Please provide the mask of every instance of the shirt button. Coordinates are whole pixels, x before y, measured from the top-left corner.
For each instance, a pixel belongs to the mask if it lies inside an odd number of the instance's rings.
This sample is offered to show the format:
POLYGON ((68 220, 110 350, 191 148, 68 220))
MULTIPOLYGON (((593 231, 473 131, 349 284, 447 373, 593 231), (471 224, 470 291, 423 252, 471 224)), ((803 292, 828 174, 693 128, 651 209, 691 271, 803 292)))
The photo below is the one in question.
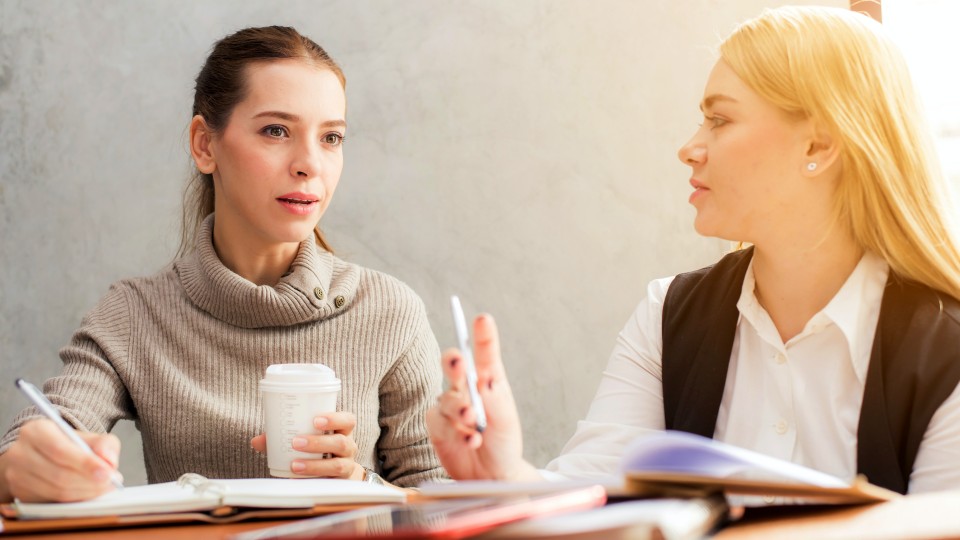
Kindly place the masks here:
POLYGON ((324 294, 323 290, 319 287, 315 287, 313 292, 314 292, 315 297, 320 300, 324 300, 324 294))
POLYGON ((775 360, 777 364, 784 364, 787 360, 786 356, 782 353, 778 352, 775 357, 775 360))
POLYGON ((777 501, 777 497, 768 495, 764 496, 763 497, 763 501, 767 504, 772 504, 777 501))
POLYGON ((341 308, 345 303, 345 298, 342 296, 338 295, 334 300, 334 304, 336 308, 341 308))
POLYGON ((786 433, 788 428, 787 422, 784 420, 779 420, 775 425, 775 430, 777 433, 782 435, 786 433))

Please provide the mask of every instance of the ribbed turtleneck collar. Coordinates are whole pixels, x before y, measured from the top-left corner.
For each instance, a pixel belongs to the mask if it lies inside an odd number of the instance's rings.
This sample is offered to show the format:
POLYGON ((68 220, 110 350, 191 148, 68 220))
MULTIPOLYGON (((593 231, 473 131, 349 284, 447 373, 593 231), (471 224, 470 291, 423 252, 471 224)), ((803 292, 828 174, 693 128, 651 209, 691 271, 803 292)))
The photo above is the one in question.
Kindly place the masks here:
POLYGON ((238 327, 249 328, 288 326, 318 320, 347 309, 355 296, 360 274, 359 267, 348 265, 317 246, 313 235, 301 242, 296 255, 289 269, 275 286, 257 285, 238 275, 223 265, 213 246, 213 231, 214 215, 210 214, 203 222, 198 232, 195 251, 178 260, 175 266, 185 292, 195 305, 221 321, 238 327))

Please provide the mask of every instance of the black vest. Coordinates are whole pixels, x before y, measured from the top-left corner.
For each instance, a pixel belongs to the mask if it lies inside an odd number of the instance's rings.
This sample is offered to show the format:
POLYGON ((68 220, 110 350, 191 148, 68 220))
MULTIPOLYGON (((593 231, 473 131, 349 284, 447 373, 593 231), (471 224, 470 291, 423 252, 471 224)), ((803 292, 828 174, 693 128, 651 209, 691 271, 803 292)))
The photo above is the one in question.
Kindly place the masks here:
MULTIPOLYGON (((868 370, 858 428, 857 468, 871 483, 905 494, 913 464, 926 429, 933 414, 960 382, 960 301, 920 284, 897 277, 891 272, 885 288, 868 370)), ((669 287, 663 306, 662 322, 663 334, 663 394, 666 428, 712 437, 721 402, 739 314, 736 306, 753 249, 749 248, 729 254, 710 267, 677 276, 669 287)))

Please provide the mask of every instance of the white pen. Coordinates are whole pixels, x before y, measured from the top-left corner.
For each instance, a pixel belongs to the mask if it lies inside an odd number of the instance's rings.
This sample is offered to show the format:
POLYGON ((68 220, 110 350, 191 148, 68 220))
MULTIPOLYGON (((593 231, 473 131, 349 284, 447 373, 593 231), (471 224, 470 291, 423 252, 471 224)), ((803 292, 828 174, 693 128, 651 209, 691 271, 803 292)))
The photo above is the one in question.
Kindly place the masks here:
MULTIPOLYGON (((60 413, 36 386, 21 378, 17 378, 15 382, 17 386, 36 407, 47 417, 54 422, 57 426, 67 437, 87 454, 96 455, 90 447, 62 417, 60 413)), ((120 476, 117 471, 113 471, 111 477, 112 482, 119 491, 124 487, 120 476)))
POLYGON ((467 386, 471 404, 476 417, 476 432, 483 432, 487 425, 485 410, 477 388, 478 378, 466 323, 463 311, 458 297, 454 294, 451 298, 451 304, 458 344, 463 358, 467 386))

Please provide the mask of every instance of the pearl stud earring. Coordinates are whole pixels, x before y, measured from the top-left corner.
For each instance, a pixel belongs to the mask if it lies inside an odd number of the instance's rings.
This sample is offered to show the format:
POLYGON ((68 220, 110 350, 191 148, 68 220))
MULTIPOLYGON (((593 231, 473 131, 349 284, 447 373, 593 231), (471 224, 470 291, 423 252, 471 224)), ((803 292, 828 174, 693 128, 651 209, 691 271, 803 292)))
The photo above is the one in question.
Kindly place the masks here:
POLYGON ((817 166, 817 163, 813 162, 809 162, 806 167, 808 171, 812 172, 816 170, 817 166))

